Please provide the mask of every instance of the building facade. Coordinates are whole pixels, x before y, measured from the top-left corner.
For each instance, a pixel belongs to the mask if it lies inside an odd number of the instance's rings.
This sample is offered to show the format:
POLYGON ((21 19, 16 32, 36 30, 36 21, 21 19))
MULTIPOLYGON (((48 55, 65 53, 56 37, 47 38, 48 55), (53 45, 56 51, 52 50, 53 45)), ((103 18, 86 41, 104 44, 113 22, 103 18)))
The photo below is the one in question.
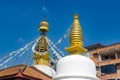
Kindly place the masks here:
POLYGON ((90 58, 95 62, 97 71, 97 76, 102 80, 120 80, 120 43, 116 43, 118 44, 108 45, 110 46, 105 46, 100 44, 96 44, 91 46, 86 47, 90 52, 90 58))

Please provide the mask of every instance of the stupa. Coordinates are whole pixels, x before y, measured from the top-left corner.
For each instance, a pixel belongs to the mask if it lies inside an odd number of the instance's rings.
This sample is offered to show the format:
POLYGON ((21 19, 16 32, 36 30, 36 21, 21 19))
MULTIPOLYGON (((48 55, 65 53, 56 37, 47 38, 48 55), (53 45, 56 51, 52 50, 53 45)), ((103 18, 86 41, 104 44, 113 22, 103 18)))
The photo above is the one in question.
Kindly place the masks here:
POLYGON ((50 67, 50 54, 48 50, 48 44, 45 37, 46 37, 46 33, 48 32, 49 26, 48 21, 47 23, 46 18, 44 18, 42 22, 41 21, 38 29, 41 33, 40 39, 39 39, 37 44, 36 45, 35 52, 33 49, 34 54, 34 58, 33 56, 34 61, 34 65, 33 66, 40 71, 49 76, 52 77, 56 74, 55 70, 50 67))
POLYGON ((78 16, 76 13, 74 16, 74 20, 71 28, 70 35, 70 47, 64 49, 68 51, 70 55, 67 56, 60 59, 57 64, 56 69, 56 74, 53 78, 53 80, 98 80, 98 78, 96 76, 96 68, 94 62, 89 58, 82 55, 83 54, 88 51, 83 47, 82 32, 82 31, 79 21, 78 16))

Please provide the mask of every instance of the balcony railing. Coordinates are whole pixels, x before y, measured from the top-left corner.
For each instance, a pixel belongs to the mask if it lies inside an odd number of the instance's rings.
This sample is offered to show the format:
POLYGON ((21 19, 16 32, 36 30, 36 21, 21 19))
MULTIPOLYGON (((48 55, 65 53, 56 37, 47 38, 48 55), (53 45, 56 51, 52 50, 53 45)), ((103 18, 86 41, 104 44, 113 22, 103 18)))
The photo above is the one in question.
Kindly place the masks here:
POLYGON ((115 64, 120 63, 120 58, 116 59, 113 59, 104 61, 98 62, 98 65, 101 66, 111 64, 115 64))
POLYGON ((101 76, 97 76, 101 79, 100 80, 108 79, 112 79, 120 77, 119 75, 116 74, 118 73, 114 73, 110 74, 102 74, 101 76))

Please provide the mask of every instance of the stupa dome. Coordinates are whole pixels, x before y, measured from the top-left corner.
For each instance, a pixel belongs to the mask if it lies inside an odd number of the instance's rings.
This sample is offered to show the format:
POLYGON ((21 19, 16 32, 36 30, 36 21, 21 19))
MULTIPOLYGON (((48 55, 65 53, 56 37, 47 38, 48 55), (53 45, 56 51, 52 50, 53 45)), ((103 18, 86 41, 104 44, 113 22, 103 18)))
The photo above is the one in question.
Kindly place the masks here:
POLYGON ((53 80, 98 80, 98 78, 96 76, 96 70, 94 62, 90 59, 84 56, 80 55, 70 55, 68 56, 67 56, 59 60, 57 65, 56 70, 57 71, 56 74, 57 72, 56 76, 54 76, 53 80))
POLYGON ((51 77, 54 77, 52 76, 56 75, 56 73, 54 69, 48 66, 44 65, 34 65, 34 67, 38 70, 51 77))

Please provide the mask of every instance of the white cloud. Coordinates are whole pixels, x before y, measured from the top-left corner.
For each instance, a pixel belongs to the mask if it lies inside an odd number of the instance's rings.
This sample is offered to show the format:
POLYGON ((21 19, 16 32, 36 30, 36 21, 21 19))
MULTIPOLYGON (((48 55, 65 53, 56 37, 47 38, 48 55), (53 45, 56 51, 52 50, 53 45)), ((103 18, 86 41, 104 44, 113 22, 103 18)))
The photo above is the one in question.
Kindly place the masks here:
POLYGON ((23 42, 26 41, 22 38, 19 38, 18 41, 19 42, 23 42))
POLYGON ((46 12, 47 13, 48 13, 48 9, 44 6, 42 7, 42 11, 46 12))

